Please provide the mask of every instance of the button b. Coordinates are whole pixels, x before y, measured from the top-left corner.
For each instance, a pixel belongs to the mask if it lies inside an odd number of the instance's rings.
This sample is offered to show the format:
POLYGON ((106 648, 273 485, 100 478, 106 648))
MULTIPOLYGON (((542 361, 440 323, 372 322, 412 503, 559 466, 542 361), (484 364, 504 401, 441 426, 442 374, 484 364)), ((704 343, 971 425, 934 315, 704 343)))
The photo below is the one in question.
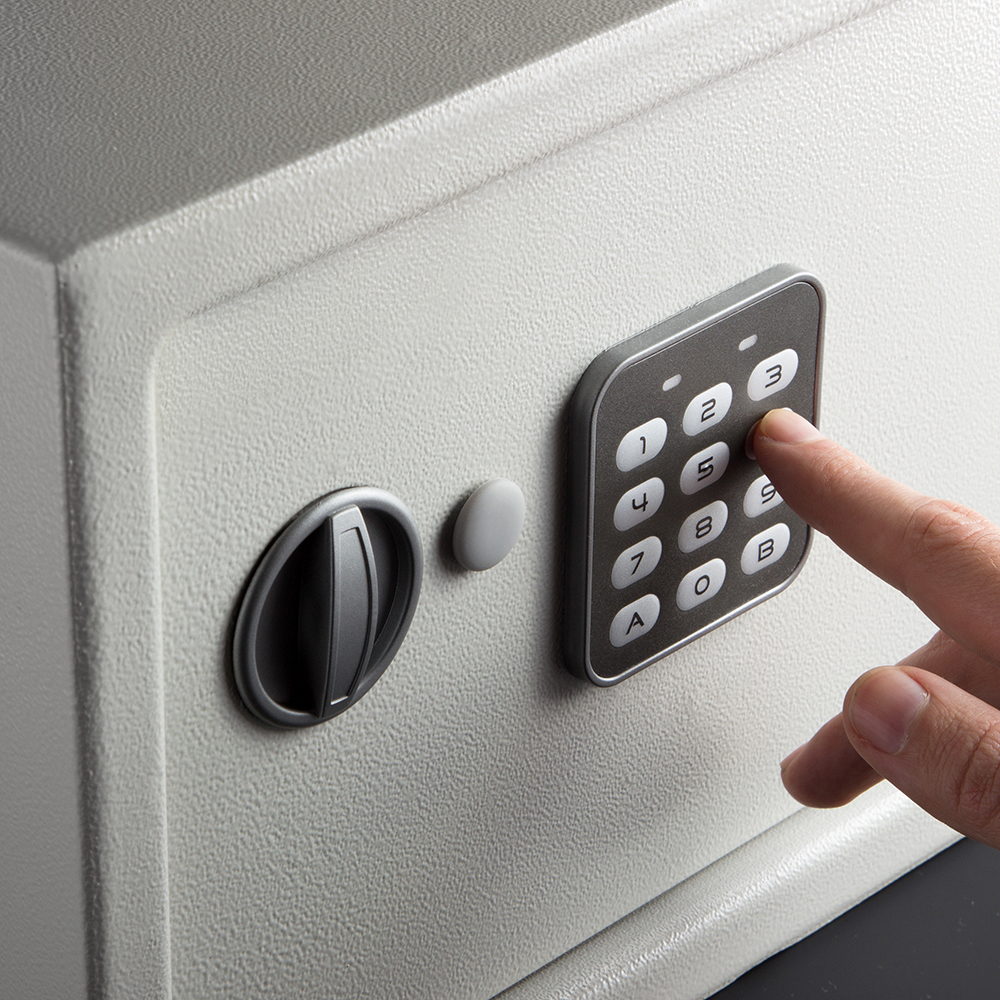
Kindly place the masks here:
POLYGON ((751 575, 777 562, 786 552, 790 539, 790 530, 786 524, 779 523, 751 538, 744 548, 741 559, 741 567, 744 574, 751 575))

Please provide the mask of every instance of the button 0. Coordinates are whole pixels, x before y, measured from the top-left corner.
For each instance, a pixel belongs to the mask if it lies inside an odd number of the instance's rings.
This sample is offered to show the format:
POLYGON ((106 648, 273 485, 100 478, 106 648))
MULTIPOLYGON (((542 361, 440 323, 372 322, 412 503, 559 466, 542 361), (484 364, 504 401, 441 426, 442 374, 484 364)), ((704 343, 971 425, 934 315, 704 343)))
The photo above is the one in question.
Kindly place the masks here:
POLYGON ((656 623, 660 609, 659 599, 654 594, 647 594, 620 610, 613 619, 610 629, 610 641, 613 646, 620 647, 648 633, 656 623))
POLYGON ((678 533, 678 548, 685 553, 690 553, 719 537, 726 525, 728 517, 728 509, 724 501, 718 500, 696 511, 685 519, 678 533))
POLYGON ((728 465, 730 454, 729 448, 724 442, 717 442, 711 446, 695 454, 685 464, 680 475, 680 488, 684 494, 691 495, 717 481, 725 471, 728 465))
POLYGON ((774 487, 767 476, 760 476, 752 483, 745 494, 743 502, 743 510, 747 517, 752 518, 756 517, 768 510, 783 504, 783 500, 774 487))
POLYGON ((779 523, 750 538, 744 549, 741 558, 741 567, 744 574, 751 575, 777 562, 786 552, 790 539, 790 530, 786 524, 779 523))
POLYGON ((616 506, 614 514, 614 525, 620 531, 624 531, 642 522, 655 514, 662 502, 665 490, 664 484, 661 479, 654 477, 642 483, 622 496, 616 506))
POLYGON ((655 536, 651 536, 624 550, 615 561, 611 574, 612 584, 616 589, 623 589, 633 583, 646 577, 656 568, 662 553, 662 542, 655 536))
POLYGON ((661 418, 657 417, 631 430, 622 439, 616 452, 616 465, 620 471, 627 472, 652 459, 661 451, 667 436, 667 423, 661 418))
POLYGON ((727 383, 723 382, 699 394, 688 404, 683 417, 682 426, 686 435, 693 436, 719 423, 727 414, 731 406, 733 395, 731 386, 727 383))
POLYGON ((681 580, 676 592, 676 604, 681 611, 688 611, 717 595, 726 578, 726 566, 722 559, 716 558, 686 574, 681 580))
POLYGON ((747 393, 751 400, 760 401, 783 389, 793 380, 798 368, 798 354, 792 349, 786 349, 760 362, 753 370, 747 384, 747 393))

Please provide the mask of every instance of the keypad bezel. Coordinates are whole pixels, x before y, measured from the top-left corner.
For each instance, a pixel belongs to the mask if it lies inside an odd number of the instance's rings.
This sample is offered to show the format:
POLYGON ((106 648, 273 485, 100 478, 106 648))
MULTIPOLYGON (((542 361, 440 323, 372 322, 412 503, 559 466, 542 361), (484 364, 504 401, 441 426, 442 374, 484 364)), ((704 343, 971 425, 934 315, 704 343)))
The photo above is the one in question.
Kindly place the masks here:
POLYGON ((614 684, 784 589, 797 574, 808 552, 811 530, 783 502, 750 519, 743 505, 747 488, 762 474, 759 465, 745 453, 745 437, 756 420, 775 406, 787 406, 816 422, 825 296, 817 278, 789 265, 779 265, 614 347, 594 360, 581 379, 571 405, 569 467, 569 535, 567 552, 565 654, 570 670, 600 685, 614 684), (659 538, 664 549, 656 569, 622 590, 611 585, 612 566, 623 551, 651 534, 659 538), (717 557, 726 561, 726 578, 718 594, 688 611, 680 611, 675 600, 678 583, 687 573, 717 557), (728 522, 718 538, 685 554, 676 543, 681 524, 693 512, 719 499, 728 506, 728 522), (661 607, 655 627, 619 648, 610 645, 610 624, 621 609, 647 594, 656 594, 661 607), (622 473, 615 460, 623 437, 657 416, 668 423, 666 441, 653 458, 622 473), (665 496, 656 514, 623 531, 614 527, 614 509, 625 494, 655 476, 665 483, 665 496), (747 380, 761 361, 789 348, 798 354, 798 371, 784 388, 756 402, 749 397, 747 380), (694 398, 724 381, 733 388, 728 414, 708 429, 689 437, 683 429, 684 412, 694 398), (729 448, 729 465, 716 482, 687 496, 680 489, 680 475, 687 461, 718 441, 729 448), (750 538, 781 522, 791 530, 787 551, 779 560, 747 577, 741 570, 741 554, 750 538), (677 374, 681 382, 664 391, 677 374))

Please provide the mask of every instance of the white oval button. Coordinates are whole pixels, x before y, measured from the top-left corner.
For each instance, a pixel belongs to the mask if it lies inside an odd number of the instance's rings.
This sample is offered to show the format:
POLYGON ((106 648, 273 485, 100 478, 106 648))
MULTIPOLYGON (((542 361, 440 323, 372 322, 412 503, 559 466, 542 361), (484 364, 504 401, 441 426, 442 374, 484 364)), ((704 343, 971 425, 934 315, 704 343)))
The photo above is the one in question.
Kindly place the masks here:
POLYGON ((656 623, 660 609, 659 599, 654 594, 647 594, 618 612, 612 622, 610 629, 610 641, 613 646, 620 647, 648 633, 656 623))
POLYGON ((678 533, 678 548, 685 553, 690 553, 719 537, 726 525, 728 517, 728 509, 724 501, 718 500, 694 512, 685 519, 678 533))
POLYGON ((785 388, 793 379, 797 371, 798 363, 798 354, 792 349, 786 349, 760 362, 753 370, 747 384, 747 393, 751 400, 760 401, 785 388))
POLYGON ((657 417, 631 430, 622 439, 616 452, 616 465, 620 471, 627 472, 652 459, 661 451, 667 436, 667 423, 661 418, 657 417))
POLYGON ((642 483, 622 496, 618 502, 614 514, 614 525, 620 531, 624 531, 640 523, 655 514, 663 500, 665 489, 663 481, 655 477, 642 483))
POLYGON ((752 537, 744 548, 741 559, 741 567, 744 574, 751 575, 777 562, 787 550, 790 539, 790 530, 786 524, 779 523, 752 537))
POLYGON ((765 512, 782 504, 783 500, 774 487, 767 476, 761 476, 752 483, 745 494, 743 502, 743 510, 747 517, 754 518, 765 512))
POLYGON ((612 585, 620 590, 645 577, 656 568, 662 553, 662 542, 655 536, 651 536, 623 551, 616 560, 612 570, 612 585))
POLYGON ((676 603, 680 610, 687 611, 714 597, 722 587, 726 576, 726 566, 722 559, 716 558, 686 574, 681 580, 676 593, 676 603))
POLYGON ((718 423, 725 417, 731 406, 733 395, 731 386, 727 383, 723 382, 697 395, 688 405, 685 411, 682 424, 685 435, 693 436, 718 423))
POLYGON ((680 488, 684 494, 691 495, 717 481, 725 471, 728 465, 730 454, 728 446, 723 442, 717 442, 711 446, 695 454, 685 464, 680 475, 680 488))

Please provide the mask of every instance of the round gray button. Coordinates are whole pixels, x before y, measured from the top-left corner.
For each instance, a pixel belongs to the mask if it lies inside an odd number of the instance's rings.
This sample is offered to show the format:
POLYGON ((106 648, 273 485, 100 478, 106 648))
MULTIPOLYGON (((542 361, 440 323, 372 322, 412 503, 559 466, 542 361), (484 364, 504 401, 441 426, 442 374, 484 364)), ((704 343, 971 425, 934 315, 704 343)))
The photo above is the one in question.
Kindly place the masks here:
POLYGON ((505 478, 497 478, 484 483, 469 497, 459 514, 453 534, 453 551, 458 562, 467 569, 481 571, 494 567, 512 550, 522 530, 526 508, 524 496, 517 484, 505 478))

